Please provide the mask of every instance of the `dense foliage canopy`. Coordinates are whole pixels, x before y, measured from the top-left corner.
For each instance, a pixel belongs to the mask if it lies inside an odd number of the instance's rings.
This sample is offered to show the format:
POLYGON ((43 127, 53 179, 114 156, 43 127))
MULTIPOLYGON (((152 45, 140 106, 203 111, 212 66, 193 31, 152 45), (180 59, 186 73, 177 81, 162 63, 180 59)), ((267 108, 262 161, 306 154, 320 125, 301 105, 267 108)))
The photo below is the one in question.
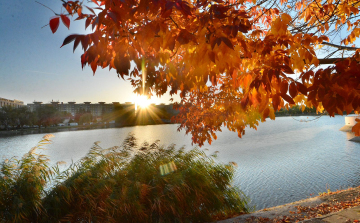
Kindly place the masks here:
MULTIPOLYGON (((330 116, 340 114, 360 111, 360 77, 359 52, 354 44, 360 34, 359 21, 358 17, 360 2, 353 0, 171 0, 94 0, 85 2, 61 0, 67 14, 56 14, 49 24, 52 32, 56 32, 60 19, 69 29, 71 17, 85 22, 85 27, 91 27, 92 32, 85 35, 72 34, 65 39, 63 45, 74 41, 74 51, 80 43, 84 51, 81 57, 82 66, 89 65, 95 74, 97 67, 115 69, 120 78, 129 78, 137 93, 160 96, 168 92, 172 95, 179 94, 181 98, 179 119, 181 123, 180 127, 191 133, 193 142, 202 145, 207 139, 210 144, 216 133, 224 124, 230 131, 236 131, 241 138, 246 126, 254 128, 268 117, 274 120, 276 111, 284 107, 299 104, 303 106, 314 107, 319 111, 326 110, 330 116), (132 70, 132 62, 136 64, 132 70)), ((360 125, 354 125, 353 131, 360 134, 360 125)))

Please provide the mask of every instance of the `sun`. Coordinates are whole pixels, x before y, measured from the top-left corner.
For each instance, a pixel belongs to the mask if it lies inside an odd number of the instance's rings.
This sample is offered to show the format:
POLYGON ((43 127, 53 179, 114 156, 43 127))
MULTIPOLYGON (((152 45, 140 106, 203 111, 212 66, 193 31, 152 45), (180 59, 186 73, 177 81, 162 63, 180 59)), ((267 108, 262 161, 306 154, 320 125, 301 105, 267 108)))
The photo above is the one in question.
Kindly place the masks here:
POLYGON ((146 108, 151 104, 151 100, 146 97, 148 96, 142 95, 138 96, 137 96, 135 100, 135 107, 146 108))

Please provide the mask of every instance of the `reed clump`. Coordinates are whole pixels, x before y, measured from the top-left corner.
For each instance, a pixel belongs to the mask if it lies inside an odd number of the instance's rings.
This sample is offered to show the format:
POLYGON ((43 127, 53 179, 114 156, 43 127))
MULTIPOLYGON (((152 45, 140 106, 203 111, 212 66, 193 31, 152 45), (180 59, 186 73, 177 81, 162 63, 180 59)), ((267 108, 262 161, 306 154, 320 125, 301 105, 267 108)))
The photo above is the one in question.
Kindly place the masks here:
POLYGON ((49 168, 49 161, 46 156, 37 154, 37 150, 41 149, 44 144, 51 143, 48 135, 42 141, 21 159, 14 159, 6 160, 1 164, 0 181, 0 222, 127 222, 204 222, 248 212, 247 199, 239 189, 231 185, 234 172, 234 165, 230 163, 226 165, 215 162, 214 155, 207 156, 204 152, 196 148, 188 151, 183 148, 176 150, 174 144, 166 147, 160 146, 158 141, 151 144, 145 143, 138 146, 134 135, 129 135, 121 146, 103 149, 96 142, 85 157, 73 164, 64 171, 59 171, 58 165, 49 168))

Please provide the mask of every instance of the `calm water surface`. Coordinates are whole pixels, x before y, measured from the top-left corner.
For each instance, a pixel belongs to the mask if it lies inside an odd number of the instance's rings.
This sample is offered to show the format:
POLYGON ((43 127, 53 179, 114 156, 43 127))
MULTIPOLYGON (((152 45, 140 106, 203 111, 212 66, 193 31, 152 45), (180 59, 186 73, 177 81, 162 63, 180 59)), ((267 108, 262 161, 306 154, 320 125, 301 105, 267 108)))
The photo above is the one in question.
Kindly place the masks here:
MULTIPOLYGON (((209 154, 220 150, 218 161, 226 163, 234 160, 238 165, 234 185, 239 186, 250 198, 257 209, 265 208, 299 200, 314 196, 329 189, 333 191, 339 189, 360 185, 360 143, 347 141, 351 134, 339 131, 344 124, 344 117, 339 116, 334 118, 324 117, 312 122, 299 122, 290 117, 281 117, 273 121, 262 122, 257 131, 248 128, 242 139, 238 138, 236 133, 225 131, 218 133, 218 139, 211 144, 203 147, 209 149, 209 154)), ((42 153, 49 155, 52 163, 63 161, 70 163, 79 159, 87 153, 95 141, 101 141, 100 145, 105 148, 121 144, 130 131, 139 139, 139 143, 146 141, 151 142, 159 138, 161 143, 166 145, 174 143, 179 147, 183 145, 191 149, 191 137, 183 132, 177 132, 177 125, 158 125, 156 126, 141 126, 122 128, 102 129, 54 133, 53 143, 47 146, 48 150, 42 153)), ((21 156, 40 141, 44 134, 27 135, 4 137, 0 138, 0 160, 14 156, 21 156)), ((300 118, 307 120, 305 116, 300 118)))

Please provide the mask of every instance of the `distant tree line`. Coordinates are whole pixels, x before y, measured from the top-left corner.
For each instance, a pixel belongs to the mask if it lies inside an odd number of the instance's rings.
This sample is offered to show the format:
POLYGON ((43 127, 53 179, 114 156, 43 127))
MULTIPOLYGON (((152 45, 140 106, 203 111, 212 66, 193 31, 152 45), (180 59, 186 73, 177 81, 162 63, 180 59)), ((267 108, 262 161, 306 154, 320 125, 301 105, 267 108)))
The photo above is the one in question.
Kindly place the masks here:
POLYGON ((56 125, 64 120, 69 114, 65 112, 60 112, 56 110, 53 106, 45 106, 39 107, 36 111, 32 112, 26 107, 22 107, 16 108, 9 106, 5 106, 0 109, 0 125, 2 125, 4 129, 8 130, 11 129, 21 129, 28 126, 42 126, 47 127, 52 125, 56 125))
POLYGON ((103 115, 100 117, 93 116, 90 111, 87 111, 83 109, 78 110, 74 116, 67 112, 59 111, 54 107, 49 105, 38 107, 33 113, 26 107, 15 108, 10 106, 7 106, 0 108, 0 129, 10 130, 11 129, 22 129, 26 127, 47 127, 57 125, 64 122, 65 118, 70 123, 78 123, 79 125, 88 124, 95 124, 99 121, 103 124, 115 121, 115 126, 119 127, 123 126, 144 125, 170 123, 171 117, 177 114, 177 111, 172 109, 172 107, 158 106, 154 106, 152 105, 145 109, 138 109, 135 113, 135 109, 134 105, 115 105, 113 111, 109 112, 103 111, 103 115))
POLYGON ((309 108, 311 107, 304 107, 304 111, 301 106, 297 105, 295 105, 288 109, 282 108, 274 114, 276 114, 276 116, 291 116, 308 115, 316 115, 316 109, 315 107, 309 108))

